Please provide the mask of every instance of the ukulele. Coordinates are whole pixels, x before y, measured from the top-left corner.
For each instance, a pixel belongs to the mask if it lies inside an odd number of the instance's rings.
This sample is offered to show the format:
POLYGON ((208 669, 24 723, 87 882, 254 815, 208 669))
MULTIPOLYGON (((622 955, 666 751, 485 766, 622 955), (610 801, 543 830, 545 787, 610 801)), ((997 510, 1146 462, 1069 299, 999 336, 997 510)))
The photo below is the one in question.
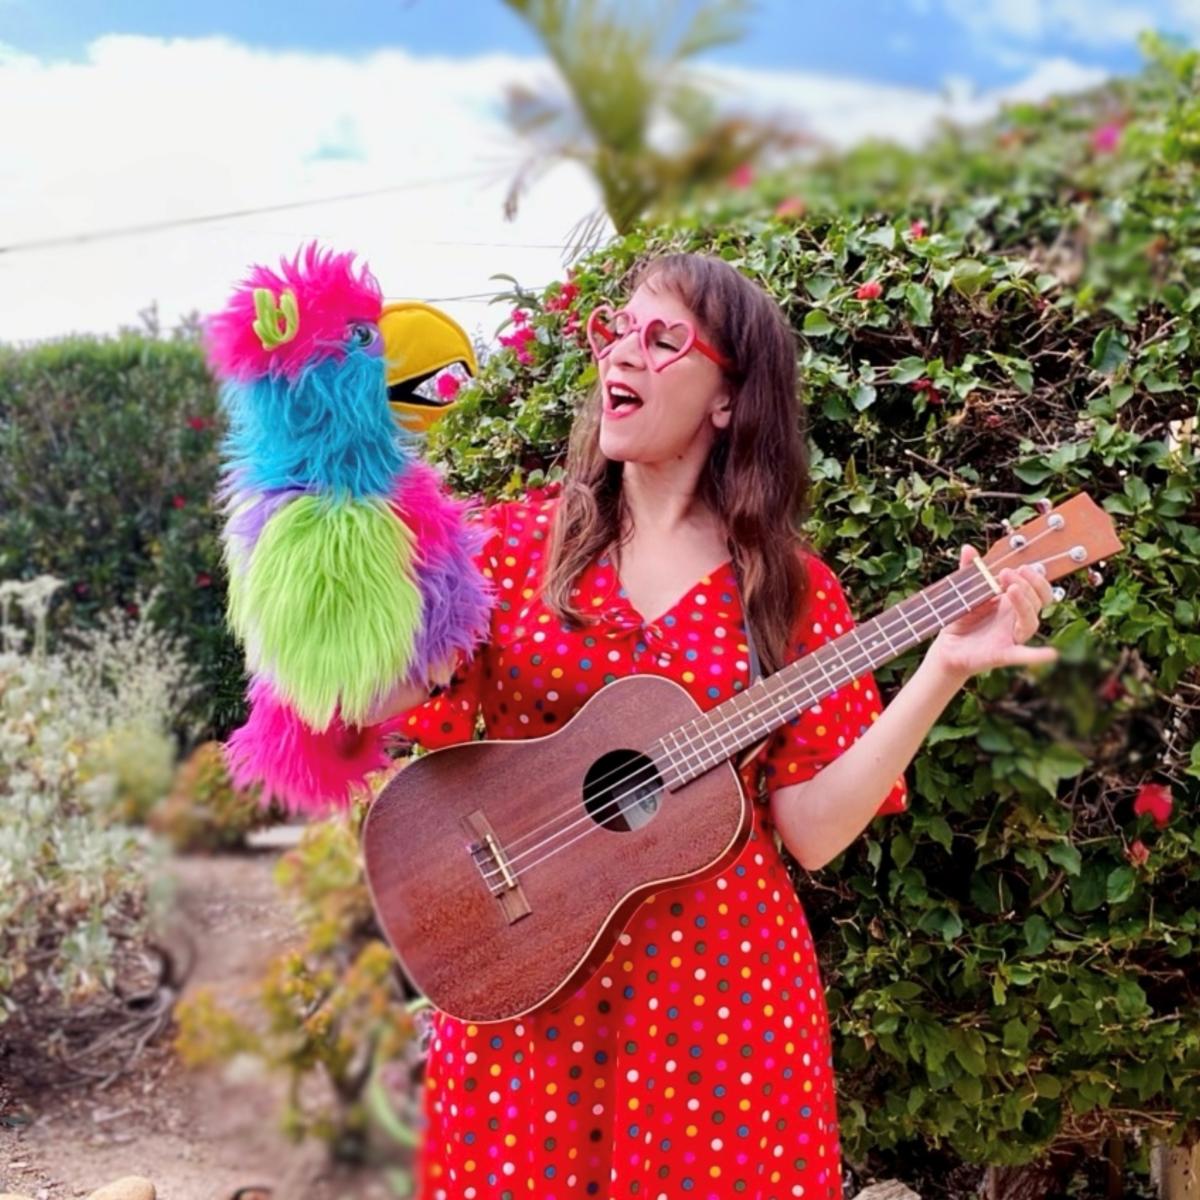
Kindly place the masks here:
POLYGON ((438 1008, 462 1020, 497 1022, 553 1007, 574 992, 604 962, 637 906, 658 889, 718 874, 735 860, 751 833, 752 811, 732 759, 790 719, 881 664, 885 664, 1002 592, 993 572, 1031 562, 1052 581, 1121 550, 1111 518, 1084 492, 999 538, 984 555, 705 712, 678 683, 651 675, 618 679, 597 692, 556 732, 534 739, 472 742, 431 752, 409 763, 383 788, 366 816, 362 837, 366 876, 378 921, 410 981, 438 1008))

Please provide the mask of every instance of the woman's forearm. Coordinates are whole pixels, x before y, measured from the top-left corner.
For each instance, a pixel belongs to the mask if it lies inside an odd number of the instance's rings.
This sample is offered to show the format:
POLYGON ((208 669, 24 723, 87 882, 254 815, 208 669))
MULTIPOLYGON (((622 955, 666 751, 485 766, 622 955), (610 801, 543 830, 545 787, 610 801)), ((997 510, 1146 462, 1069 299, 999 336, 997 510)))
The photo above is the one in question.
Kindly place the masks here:
POLYGON ((815 870, 829 862, 858 837, 872 819, 890 790, 909 764, 940 714, 967 678, 948 668, 932 651, 927 654, 910 679, 867 730, 836 759, 825 766, 815 777, 801 784, 782 787, 774 793, 771 806, 772 819, 787 849, 806 869, 815 870))

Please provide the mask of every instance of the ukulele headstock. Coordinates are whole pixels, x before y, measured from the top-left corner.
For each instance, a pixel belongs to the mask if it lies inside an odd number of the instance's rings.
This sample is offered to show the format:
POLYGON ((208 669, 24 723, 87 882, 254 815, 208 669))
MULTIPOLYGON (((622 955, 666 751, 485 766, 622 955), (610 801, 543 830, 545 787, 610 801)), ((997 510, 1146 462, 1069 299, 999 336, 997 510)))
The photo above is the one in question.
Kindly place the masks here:
MULTIPOLYGON (((1004 536, 994 541, 982 559, 990 569, 996 571, 1003 567, 1016 568, 1026 564, 1034 565, 1052 581, 1118 553, 1123 547, 1110 516, 1084 491, 1057 505, 1045 500, 1036 502, 1038 515, 1015 529, 1007 526, 1004 536)), ((1092 570, 1088 575, 1094 584, 1103 581, 1098 572, 1092 570)), ((1055 599, 1063 598, 1063 589, 1055 587, 1055 599)))

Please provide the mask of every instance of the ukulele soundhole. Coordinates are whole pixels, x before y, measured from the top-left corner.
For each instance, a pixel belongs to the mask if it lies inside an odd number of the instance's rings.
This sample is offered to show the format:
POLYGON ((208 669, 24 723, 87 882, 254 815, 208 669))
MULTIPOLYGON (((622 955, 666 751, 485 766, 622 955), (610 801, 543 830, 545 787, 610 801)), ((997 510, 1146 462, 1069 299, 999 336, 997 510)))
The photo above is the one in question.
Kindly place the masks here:
POLYGON ((585 809, 596 823, 617 832, 634 832, 646 826, 657 813, 663 789, 662 780, 650 757, 632 750, 615 750, 604 755, 593 764, 585 776, 583 789, 585 809))

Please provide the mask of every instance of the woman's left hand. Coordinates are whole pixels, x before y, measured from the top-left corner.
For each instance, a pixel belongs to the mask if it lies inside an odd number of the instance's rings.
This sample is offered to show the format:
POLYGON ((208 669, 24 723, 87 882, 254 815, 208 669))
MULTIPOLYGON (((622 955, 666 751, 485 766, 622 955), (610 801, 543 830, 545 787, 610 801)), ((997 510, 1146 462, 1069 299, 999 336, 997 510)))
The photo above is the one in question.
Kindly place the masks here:
MULTIPOLYGON (((1003 568, 994 574, 1003 591, 1000 595, 942 629, 928 651, 948 670, 965 678, 993 668, 1055 662, 1060 653, 1053 647, 1028 647, 1024 645, 1038 630, 1040 611, 1053 602, 1051 583, 1031 566, 1024 565, 1018 569, 1003 568)), ((981 555, 970 545, 960 548, 960 567, 965 566, 981 555)))

